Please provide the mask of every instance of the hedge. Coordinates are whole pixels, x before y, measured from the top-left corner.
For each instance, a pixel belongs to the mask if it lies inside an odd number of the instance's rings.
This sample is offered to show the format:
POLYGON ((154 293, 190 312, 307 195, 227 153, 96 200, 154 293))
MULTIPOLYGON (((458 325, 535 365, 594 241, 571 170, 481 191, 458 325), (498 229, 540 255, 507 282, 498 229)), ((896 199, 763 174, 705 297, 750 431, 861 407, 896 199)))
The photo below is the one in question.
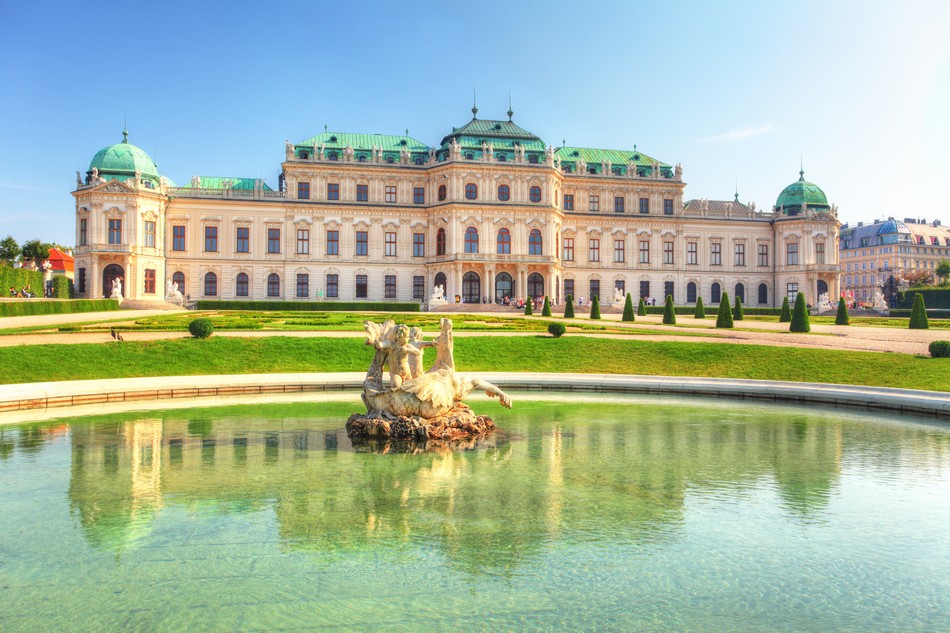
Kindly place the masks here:
POLYGON ((201 300, 196 302, 196 310, 235 310, 258 311, 351 311, 355 312, 370 311, 393 312, 420 312, 420 303, 380 302, 371 302, 299 301, 245 301, 223 300, 201 300))
MULTIPOLYGON (((777 316, 780 312, 780 308, 748 308, 743 305, 743 313, 747 316, 777 316)), ((693 306, 675 306, 674 308, 676 315, 685 315, 694 316, 697 309, 693 306)), ((645 308, 646 314, 663 315, 665 308, 664 306, 650 306, 645 308)), ((711 313, 712 309, 707 312, 704 306, 704 312, 707 314, 711 313)), ((718 312, 718 304, 716 304, 714 309, 718 312)))
POLYGON ((931 308, 944 309, 950 309, 950 288, 942 287, 928 287, 924 288, 914 288, 904 292, 898 292, 894 307, 902 309, 912 309, 915 295, 919 294, 923 297, 925 304, 931 308))
POLYGON ((0 316, 25 316, 53 314, 99 312, 104 311, 114 311, 119 309, 118 301, 111 299, 81 300, 54 300, 32 299, 17 299, 13 300, 0 302, 0 316))
MULTIPOLYGON (((926 312, 928 319, 934 319, 932 318, 943 319, 950 318, 950 309, 931 309, 927 308, 926 312)), ((892 309, 888 311, 888 316, 898 318, 910 318, 912 310, 908 309, 892 309)))
POLYGON ((0 291, 2 291, 2 296, 9 297, 9 289, 12 284, 18 291, 29 284, 33 292, 40 296, 43 296, 44 280, 44 276, 42 271, 37 271, 21 268, 15 268, 5 265, 0 265, 0 291))
POLYGON ((51 280, 52 290, 51 298, 62 299, 71 299, 74 295, 74 286, 72 280, 62 276, 56 276, 51 280))

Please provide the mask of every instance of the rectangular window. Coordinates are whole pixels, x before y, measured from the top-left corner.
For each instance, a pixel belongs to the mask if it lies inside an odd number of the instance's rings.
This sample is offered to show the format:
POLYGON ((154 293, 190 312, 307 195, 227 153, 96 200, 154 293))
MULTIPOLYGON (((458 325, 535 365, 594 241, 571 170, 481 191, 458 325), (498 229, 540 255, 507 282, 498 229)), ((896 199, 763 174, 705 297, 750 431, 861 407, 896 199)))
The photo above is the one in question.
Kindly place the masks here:
POLYGON ((385 232, 385 256, 395 257, 397 253, 396 248, 396 232, 385 232))
POLYGON ((78 293, 83 294, 86 292, 86 268, 82 267, 78 269, 78 293))
POLYGON ((664 199, 664 204, 663 211, 664 215, 673 215, 673 199, 664 199))
POLYGON ((339 255, 339 231, 335 230, 327 230, 326 255, 339 255))
POLYGON ((268 228, 267 232, 268 236, 268 245, 267 252, 273 254, 280 253, 280 240, 281 242, 280 234, 281 232, 279 228, 268 228))
POLYGON ((331 200, 336 201, 340 199, 339 183, 327 183, 327 200, 331 200))
POLYGON ((367 275, 356 275, 356 298, 368 298, 368 279, 367 275))
POLYGON ((396 294, 396 275, 386 275, 384 278, 384 298, 391 299, 395 299, 397 295, 396 294))
POLYGON ((236 227, 236 252, 241 253, 249 253, 249 227, 236 227))
POLYGON ((674 242, 670 241, 665 241, 663 244, 663 264, 674 264, 674 242))
POLYGON ((310 182, 297 182, 297 199, 310 199, 310 182))
POLYGON ((615 290, 619 290, 621 295, 624 296, 626 295, 625 285, 625 281, 623 280, 619 280, 615 281, 615 290))
POLYGON ((722 247, 721 243, 711 243, 710 246, 711 259, 710 260, 711 265, 718 266, 722 264, 721 257, 721 253, 722 247))
POLYGON ((425 233, 413 233, 413 257, 425 257, 425 233))
POLYGON ((798 257, 798 243, 787 243, 787 260, 786 262, 788 266, 797 266, 799 262, 798 257))
POLYGON ((309 274, 303 273, 298 273, 296 276, 296 296, 299 298, 305 298, 309 296, 309 274))
POLYGON ((639 241, 639 264, 648 264, 650 261, 650 245, 649 241, 639 241))
POLYGON ((650 281, 640 281, 639 286, 639 290, 640 290, 639 294, 640 298, 645 298, 650 296, 650 281))
POLYGON ((204 252, 218 252, 218 228, 215 226, 205 226, 205 243, 204 252))
POLYGON ((563 199, 563 210, 574 210, 574 194, 564 194, 563 199))
POLYGON ((425 189, 422 187, 413 187, 413 203, 420 205, 425 204, 425 189))
POLYGON ((396 186, 391 185, 387 185, 385 188, 385 202, 390 203, 395 203, 397 200, 397 190, 396 186))
POLYGON ((156 223, 153 221, 144 221, 144 247, 154 248, 156 241, 156 223))
POLYGON ((614 261, 616 263, 623 263, 625 260, 625 240, 615 240, 614 245, 615 246, 614 261))
POLYGON ((155 294, 156 290, 156 269, 145 269, 144 274, 144 292, 148 294, 155 294))
POLYGON ((356 231, 356 246, 355 255, 360 256, 364 256, 368 255, 368 231, 356 231))
MULTIPOLYGON (((816 242, 815 245, 816 260, 816 264, 825 264, 825 244, 822 242, 816 242)), ((873 261, 872 266, 873 268, 873 261)))
POLYGON ((413 276, 413 293, 412 295, 413 299, 419 299, 421 300, 425 298, 425 276, 413 276))
POLYGON ((745 266, 745 243, 736 243, 734 246, 735 251, 734 254, 734 266, 745 266))
POLYGON ((573 300, 574 296, 574 279, 564 279, 564 295, 566 299, 569 295, 573 300))
POLYGON ((639 212, 642 214, 649 214, 649 198, 639 198, 639 212))
POLYGON ((122 219, 110 219, 108 222, 108 244, 121 244, 122 236, 122 219))
POLYGON ((172 251, 185 251, 185 225, 173 225, 173 238, 172 251))
POLYGON ((358 184, 356 187, 356 200, 359 202, 368 202, 368 185, 364 184, 358 184))
POLYGON ((574 261, 574 238, 564 238, 563 243, 563 259, 566 261, 574 261))
POLYGON ((687 265, 698 265, 698 242, 687 242, 687 265))
POLYGON ((758 266, 769 266, 769 256, 768 251, 769 249, 767 244, 759 244, 757 254, 758 252, 758 260, 757 262, 758 266))
POLYGON ((297 243, 296 254, 309 254, 310 248, 310 242, 309 229, 297 229, 297 243))
POLYGON ((615 198, 614 211, 617 213, 623 213, 624 211, 625 201, 624 197, 618 196, 615 198))
POLYGON ((599 253, 599 239, 590 239, 589 244, 589 262, 600 262, 599 253))
POLYGON ((798 283, 787 283, 787 296, 790 303, 794 303, 798 293, 798 283))
POLYGON ((664 301, 666 296, 670 296, 670 297, 674 296, 674 282, 670 281, 666 281, 668 282, 664 282, 664 301))
POLYGON ((599 196, 591 195, 589 198, 589 210, 592 212, 599 212, 599 196))
POLYGON ((326 274, 326 296, 329 298, 335 298, 339 296, 338 275, 336 274, 326 274))
POLYGON ((87 245, 87 219, 80 219, 79 244, 81 246, 87 245))
POLYGON ((592 279, 589 283, 589 290, 590 300, 592 301, 595 296, 599 298, 600 296, 600 280, 592 279))

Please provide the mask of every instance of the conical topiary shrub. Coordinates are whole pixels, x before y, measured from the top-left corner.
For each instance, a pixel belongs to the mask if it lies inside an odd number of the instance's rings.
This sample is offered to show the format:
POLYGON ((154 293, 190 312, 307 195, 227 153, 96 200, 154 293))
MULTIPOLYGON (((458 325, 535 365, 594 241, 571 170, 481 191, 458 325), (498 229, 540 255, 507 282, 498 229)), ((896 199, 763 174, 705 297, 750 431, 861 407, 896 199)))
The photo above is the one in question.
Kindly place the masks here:
POLYGON ((524 315, 528 316, 533 315, 532 298, 528 297, 525 303, 525 308, 524 315))
POLYGON ((734 328, 732 311, 730 307, 730 303, 728 297, 728 293, 723 292, 719 306, 716 324, 716 328, 734 328))
POLYGON ((850 325, 850 319, 845 299, 843 295, 839 299, 837 310, 835 324, 838 325, 850 325))
POLYGON ((673 299, 671 295, 667 295, 664 309, 663 322, 665 324, 676 324, 676 319, 674 306, 673 299))
POLYGON ((806 333, 810 331, 810 323, 804 293, 798 293, 796 297, 794 308, 790 325, 790 332, 806 333))
POLYGON ((643 297, 640 297, 637 310, 637 316, 645 316, 647 315, 645 303, 643 297))
POLYGON ((599 300, 598 295, 594 295, 592 299, 592 305, 590 313, 590 319, 601 319, 599 300))
POLYGON ((915 296, 909 323, 909 329, 929 329, 929 324, 924 301, 922 294, 918 292, 915 296))
POLYGON ((622 321, 635 321, 634 311, 632 302, 632 298, 629 292, 626 296, 622 318, 622 321))
POLYGON ((564 318, 574 318, 575 316, 573 302, 573 295, 569 293, 566 297, 566 303, 564 313, 564 318))
POLYGON ((548 296, 545 294, 542 311, 542 316, 547 317, 551 317, 552 315, 551 307, 548 296))
POLYGON ((694 314, 694 318, 699 319, 703 319, 706 317, 703 302, 701 297, 697 297, 697 301, 695 310, 694 314))
POLYGON ((781 308, 779 322, 790 322, 792 317, 788 299, 787 295, 783 300, 783 304, 781 308))
POLYGON ((740 297, 737 295, 735 298, 735 304, 733 312, 733 319, 737 321, 739 320, 743 320, 744 316, 743 312, 742 303, 740 297))

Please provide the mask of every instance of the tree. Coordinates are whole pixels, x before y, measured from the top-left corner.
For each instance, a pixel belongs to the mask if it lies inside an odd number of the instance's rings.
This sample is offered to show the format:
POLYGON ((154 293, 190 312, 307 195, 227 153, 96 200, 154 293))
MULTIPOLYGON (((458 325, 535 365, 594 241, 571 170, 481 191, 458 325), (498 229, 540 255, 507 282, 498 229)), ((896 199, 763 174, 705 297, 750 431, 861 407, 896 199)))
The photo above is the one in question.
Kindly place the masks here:
POLYGON ((899 284, 896 278, 892 275, 883 283, 883 294, 885 299, 889 306, 896 306, 896 302, 899 289, 899 284))
POLYGON ((727 292, 723 292, 719 306, 716 324, 716 328, 734 328, 732 311, 731 310, 727 292))
POLYGON ((735 305, 733 315, 734 320, 744 320, 744 315, 742 305, 740 297, 737 295, 735 298, 735 305))
POLYGON ((525 306, 524 315, 528 316, 533 315, 533 310, 532 305, 533 301, 531 297, 526 298, 525 306))
POLYGON ((850 325, 850 319, 845 299, 843 295, 839 299, 835 323, 837 325, 850 325))
POLYGON ((911 288, 925 287, 933 284, 933 274, 927 270, 915 270, 917 271, 906 272, 904 275, 904 279, 911 288))
POLYGON ((599 300, 599 296, 595 294, 592 299, 593 299, 590 314, 590 318, 599 320, 601 318, 599 300))
POLYGON ((791 312, 789 304, 788 297, 785 295, 781 309, 779 321, 780 323, 785 322, 790 322, 792 317, 791 316, 791 312))
POLYGON ((944 260, 939 262, 935 270, 936 274, 941 278, 941 285, 945 286, 950 284, 950 260, 944 260))
POLYGON ((806 333, 810 331, 810 325, 805 296, 801 291, 796 297, 794 308, 790 325, 790 332, 806 333))
POLYGON ((640 297, 637 310, 637 316, 645 316, 647 315, 645 303, 643 297, 640 297))
POLYGON ((8 262, 12 264, 16 259, 21 254, 22 250, 17 242, 12 236, 9 235, 0 242, 0 260, 8 262))
POLYGON ((626 296, 622 318, 622 321, 635 321, 635 318, 631 295, 627 292, 626 296))
POLYGON ((564 313, 564 318, 575 318, 573 302, 573 295, 569 293, 566 297, 566 301, 564 313))
POLYGON ((42 242, 38 239, 36 239, 25 242, 22 248, 22 259, 31 259, 39 265, 41 262, 49 257, 49 245, 42 242))
POLYGON ((664 309, 663 322, 665 324, 676 324, 676 319, 674 306, 673 299, 671 295, 667 295, 664 309))
POLYGON ((547 295, 545 295, 543 305, 542 312, 542 316, 548 317, 552 316, 551 306, 547 295))
POLYGON ((918 292, 915 296, 909 323, 909 329, 929 329, 929 323, 924 302, 923 295, 918 292))
POLYGON ((701 297, 697 297, 697 301, 694 316, 694 318, 699 319, 703 319, 706 317, 703 302, 701 297))

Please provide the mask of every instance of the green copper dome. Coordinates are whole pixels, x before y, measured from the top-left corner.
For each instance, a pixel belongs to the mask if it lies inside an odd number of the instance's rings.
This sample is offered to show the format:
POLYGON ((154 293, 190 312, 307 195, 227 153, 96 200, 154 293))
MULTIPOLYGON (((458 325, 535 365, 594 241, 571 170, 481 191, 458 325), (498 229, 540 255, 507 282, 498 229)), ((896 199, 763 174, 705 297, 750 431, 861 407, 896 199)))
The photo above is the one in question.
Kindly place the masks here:
POLYGON ((109 179, 114 178, 122 181, 139 171, 142 177, 147 180, 152 180, 157 183, 159 179, 158 168, 149 156, 140 148, 129 143, 127 139, 128 131, 123 131, 123 142, 105 147, 97 152, 90 163, 88 173, 96 168, 102 178, 109 179))
POLYGON ((782 210, 788 215, 796 215, 801 212, 803 202, 809 208, 817 208, 826 209, 830 208, 825 194, 820 187, 804 179, 804 172, 800 171, 800 179, 786 187, 777 198, 775 205, 775 210, 782 210))

